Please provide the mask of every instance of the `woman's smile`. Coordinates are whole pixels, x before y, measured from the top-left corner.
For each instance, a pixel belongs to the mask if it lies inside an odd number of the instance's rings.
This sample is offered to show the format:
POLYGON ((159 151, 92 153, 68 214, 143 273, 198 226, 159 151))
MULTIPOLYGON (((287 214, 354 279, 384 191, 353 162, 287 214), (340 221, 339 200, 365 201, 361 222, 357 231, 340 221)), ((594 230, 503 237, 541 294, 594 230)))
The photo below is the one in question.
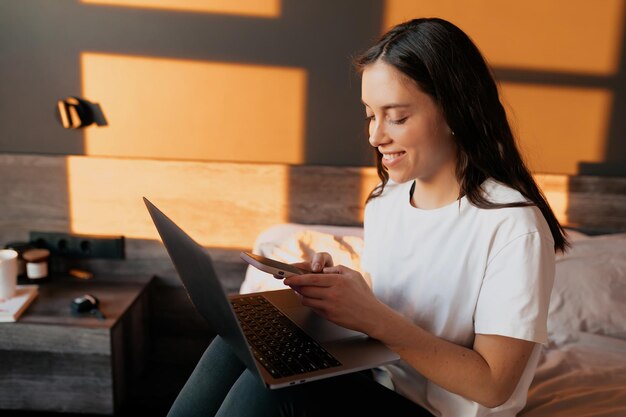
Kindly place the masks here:
POLYGON ((391 168, 395 166, 403 159, 406 154, 405 150, 400 152, 396 153, 383 153, 383 155, 382 159, 383 163, 387 168, 391 168))

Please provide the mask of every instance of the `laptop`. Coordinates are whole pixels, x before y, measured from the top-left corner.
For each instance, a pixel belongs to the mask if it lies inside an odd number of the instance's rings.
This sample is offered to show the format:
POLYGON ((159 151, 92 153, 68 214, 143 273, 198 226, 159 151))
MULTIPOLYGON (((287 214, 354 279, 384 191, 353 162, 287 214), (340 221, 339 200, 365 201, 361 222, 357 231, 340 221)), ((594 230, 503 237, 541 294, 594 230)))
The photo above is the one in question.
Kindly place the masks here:
POLYGON ((268 388, 275 389, 372 368, 399 360, 400 356, 378 341, 362 333, 341 327, 321 317, 308 307, 302 306, 297 295, 290 289, 244 294, 227 295, 215 272, 210 255, 186 233, 148 200, 143 199, 167 251, 194 306, 208 322, 211 329, 228 343, 238 357, 252 373, 258 376, 268 388))

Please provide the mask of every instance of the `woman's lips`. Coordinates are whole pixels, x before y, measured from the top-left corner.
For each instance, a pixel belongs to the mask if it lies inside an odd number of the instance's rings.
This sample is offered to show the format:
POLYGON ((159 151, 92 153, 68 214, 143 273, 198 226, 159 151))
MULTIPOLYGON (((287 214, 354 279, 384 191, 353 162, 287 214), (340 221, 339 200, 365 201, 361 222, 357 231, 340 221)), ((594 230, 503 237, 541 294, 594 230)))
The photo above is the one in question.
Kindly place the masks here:
POLYGON ((384 165, 389 168, 396 166, 405 156, 406 154, 405 150, 400 152, 396 153, 387 153, 383 154, 383 156, 382 160, 384 165))

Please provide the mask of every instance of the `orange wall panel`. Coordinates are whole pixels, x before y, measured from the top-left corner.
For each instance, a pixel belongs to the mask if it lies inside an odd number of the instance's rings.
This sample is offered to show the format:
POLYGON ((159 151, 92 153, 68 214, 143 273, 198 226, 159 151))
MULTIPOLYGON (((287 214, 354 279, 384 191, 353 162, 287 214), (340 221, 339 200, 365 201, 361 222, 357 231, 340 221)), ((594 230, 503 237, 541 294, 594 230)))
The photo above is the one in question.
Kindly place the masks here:
POLYGON ((612 94, 609 90, 547 86, 528 84, 502 83, 502 98, 508 113, 510 122, 522 151, 532 172, 571 174, 578 174, 578 162, 600 162, 604 160, 608 122, 612 101, 612 94))
POLYGON ((515 68, 609 75, 615 72, 618 64, 622 30, 623 0, 590 1, 586 0, 527 0, 514 2, 498 0, 386 0, 383 30, 403 21, 419 17, 440 17, 451 21, 465 31, 477 44, 491 65, 515 68))
POLYGON ((187 160, 241 161, 299 163, 303 162, 307 75, 305 70, 298 68, 140 57, 86 52, 81 54, 83 96, 100 104, 109 122, 109 127, 85 129, 85 150, 87 155, 156 158, 187 160))
POLYGON ((132 239, 159 239, 142 199, 145 195, 202 245, 231 248, 251 247, 259 233, 272 225, 288 221, 288 197, 289 171, 287 165, 164 161, 76 156, 68 156, 67 161, 67 173, 71 232, 86 234, 123 235, 132 239))

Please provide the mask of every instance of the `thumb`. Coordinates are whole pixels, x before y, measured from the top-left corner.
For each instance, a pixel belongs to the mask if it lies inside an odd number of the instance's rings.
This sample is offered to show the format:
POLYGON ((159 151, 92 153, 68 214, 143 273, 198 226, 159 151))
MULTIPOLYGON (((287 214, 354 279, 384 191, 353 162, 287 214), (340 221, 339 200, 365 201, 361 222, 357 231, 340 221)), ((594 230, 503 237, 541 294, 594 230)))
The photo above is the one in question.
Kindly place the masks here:
POLYGON ((321 272, 323 271, 323 267, 325 263, 324 258, 322 253, 315 253, 310 263, 312 272, 321 272))

